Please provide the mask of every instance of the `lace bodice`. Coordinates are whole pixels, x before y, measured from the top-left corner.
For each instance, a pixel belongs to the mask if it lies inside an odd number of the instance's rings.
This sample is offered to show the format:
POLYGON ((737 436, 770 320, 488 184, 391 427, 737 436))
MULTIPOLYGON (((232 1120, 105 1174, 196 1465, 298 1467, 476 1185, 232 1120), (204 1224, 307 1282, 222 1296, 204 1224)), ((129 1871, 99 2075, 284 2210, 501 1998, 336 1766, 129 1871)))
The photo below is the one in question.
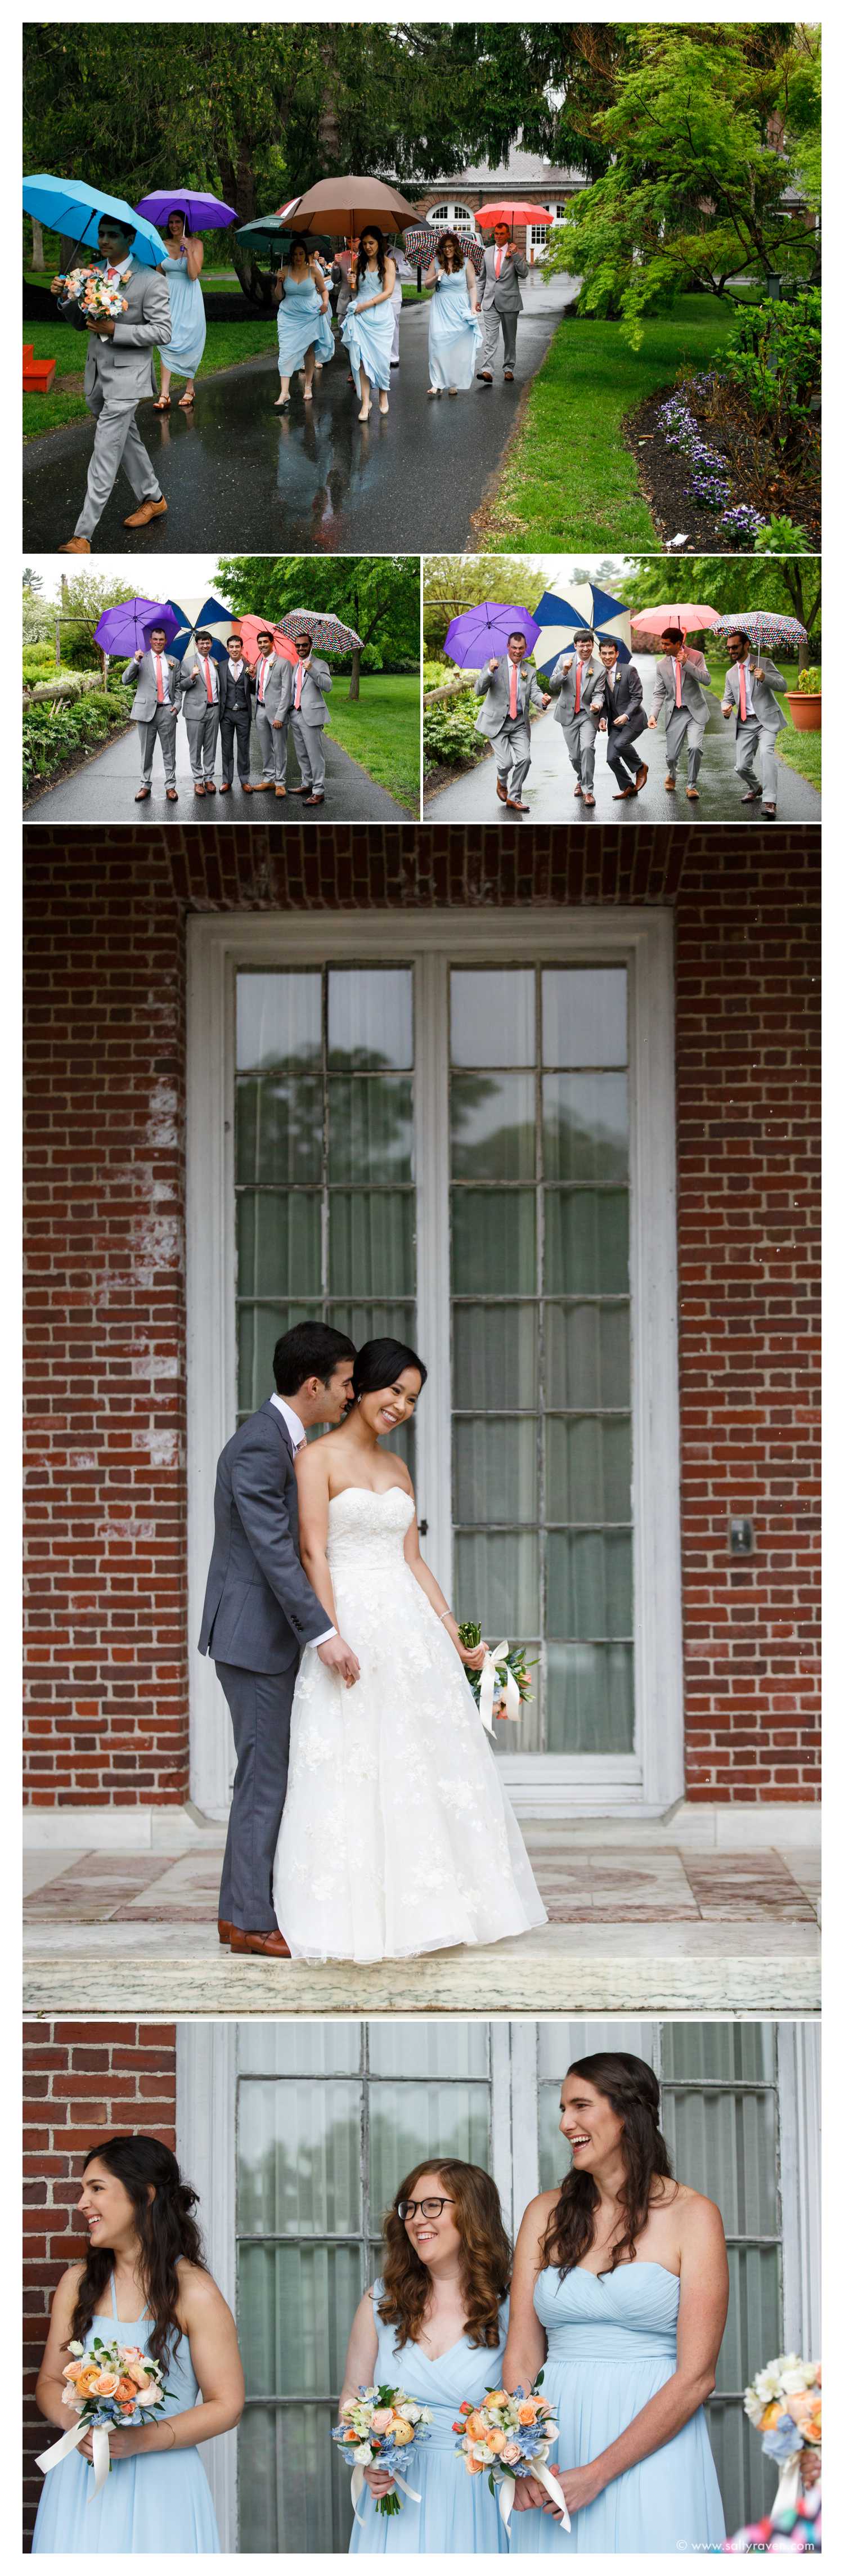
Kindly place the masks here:
POLYGON ((404 1563, 404 1543, 414 1512, 413 1497, 398 1485, 381 1492, 349 1486, 329 1501, 327 1556, 332 1575, 341 1574, 344 1578, 359 1570, 367 1582, 404 1563))

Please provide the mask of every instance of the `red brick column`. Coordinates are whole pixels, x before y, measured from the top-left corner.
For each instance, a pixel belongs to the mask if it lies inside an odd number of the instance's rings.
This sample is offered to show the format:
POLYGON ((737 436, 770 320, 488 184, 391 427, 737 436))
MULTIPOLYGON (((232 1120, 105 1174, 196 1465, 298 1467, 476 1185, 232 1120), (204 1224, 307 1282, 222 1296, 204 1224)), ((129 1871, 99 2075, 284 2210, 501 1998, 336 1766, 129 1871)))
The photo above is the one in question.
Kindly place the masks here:
POLYGON ((176 2045, 174 2024, 24 2022, 24 2487, 25 2539, 30 2537, 43 2479, 34 2462, 53 2434, 34 2402, 34 2388, 45 2340, 50 2307, 58 2280, 68 2264, 84 2258, 86 2240, 75 2218, 84 2154, 107 2136, 145 2131, 175 2148, 176 2084, 176 2045))

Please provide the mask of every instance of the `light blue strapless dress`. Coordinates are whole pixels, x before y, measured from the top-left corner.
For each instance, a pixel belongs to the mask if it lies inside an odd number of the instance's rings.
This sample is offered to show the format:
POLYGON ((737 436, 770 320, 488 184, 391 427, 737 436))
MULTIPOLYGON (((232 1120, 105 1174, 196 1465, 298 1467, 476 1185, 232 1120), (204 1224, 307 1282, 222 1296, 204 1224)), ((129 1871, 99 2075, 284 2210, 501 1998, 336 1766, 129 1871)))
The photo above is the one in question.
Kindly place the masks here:
POLYGON ((376 2501, 365 2486, 349 2544, 352 2554, 507 2554, 507 2541, 498 2506, 484 2477, 470 2475, 456 2447, 458 2437, 453 2428, 461 2402, 480 2403, 487 2387, 498 2386, 508 2319, 508 2302, 502 2302, 500 2342, 497 2348, 472 2347, 464 2336, 444 2355, 433 2361, 416 2344, 397 2349, 395 2329, 378 2318, 378 2303, 384 2284, 377 2280, 372 2293, 379 2344, 373 2379, 402 2389, 407 2397, 434 2410, 427 2440, 408 2453, 407 2483, 422 2495, 420 2505, 401 2495, 401 2513, 389 2517, 376 2512, 376 2501))
MULTIPOLYGON (((45 2476, 32 2545, 33 2553, 74 2554, 219 2554, 220 2542, 210 2490, 198 2451, 193 2447, 115 2460, 98 2498, 93 2495, 93 2468, 75 2451, 45 2476)), ((167 2365, 166 2380, 171 2393, 162 2410, 165 2415, 181 2414, 195 2405, 200 2395, 185 2335, 167 2365)), ((136 2322, 118 2321, 113 2277, 111 2278, 112 2316, 121 2340, 147 2350, 150 2321, 146 2315, 136 2322)), ((87 2330, 86 2347, 109 2326, 99 2315, 87 2330)), ((59 2439, 59 2428, 50 2428, 54 2438, 59 2439)))
POLYGON ((437 264, 438 285, 430 300, 428 342, 430 383, 443 389, 454 386, 467 391, 473 384, 476 356, 482 337, 480 320, 471 309, 465 268, 457 273, 447 272, 437 264))
POLYGON ((316 360, 325 365, 333 357, 335 346, 329 314, 323 314, 319 295, 311 277, 307 275, 304 279, 287 278, 277 314, 278 362, 280 376, 287 377, 300 368, 310 347, 314 347, 316 360))
POLYGON ((194 376, 203 356, 206 338, 206 318, 203 293, 199 277, 191 280, 187 274, 185 255, 175 258, 167 257, 160 268, 167 281, 171 315, 172 331, 170 344, 158 353, 169 373, 188 378, 194 376))
MULTIPOLYGON (((549 2345, 542 2390, 553 2404, 561 2431, 550 2462, 561 2469, 584 2466, 615 2441, 675 2371, 680 2279, 660 2265, 636 2259, 600 2276, 580 2265, 561 2281, 557 2270, 545 2269, 538 2277, 533 2301, 549 2345)), ((512 2514, 510 2549, 518 2554, 609 2553, 682 2553, 716 2548, 725 2537, 724 2516, 703 2408, 669 2442, 612 2481, 592 2504, 572 2515, 570 2534, 540 2509, 512 2514)))
MULTIPOLYGON (((357 294, 349 305, 341 327, 341 337, 347 350, 359 397, 361 393, 360 368, 364 368, 371 386, 389 390, 395 318, 391 299, 369 306, 364 312, 357 310, 357 294)), ((377 268, 367 273, 359 292, 360 301, 365 304, 368 298, 382 291, 377 268)))

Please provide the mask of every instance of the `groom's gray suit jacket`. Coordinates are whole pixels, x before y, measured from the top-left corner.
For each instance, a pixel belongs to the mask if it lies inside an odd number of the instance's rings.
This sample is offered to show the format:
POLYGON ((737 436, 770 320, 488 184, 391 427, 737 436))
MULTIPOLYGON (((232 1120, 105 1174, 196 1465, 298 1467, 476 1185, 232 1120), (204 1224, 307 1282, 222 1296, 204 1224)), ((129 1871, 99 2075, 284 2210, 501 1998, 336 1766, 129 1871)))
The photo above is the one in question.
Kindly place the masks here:
MULTIPOLYGON (((156 390, 153 362, 154 348, 166 348, 171 339, 172 325, 167 281, 159 270, 138 264, 131 267, 127 277, 120 281, 120 292, 128 308, 115 319, 114 335, 104 337, 88 331, 79 307, 59 297, 59 310, 88 333, 83 392, 87 403, 98 385, 111 403, 135 405, 156 390)), ((107 263, 99 258, 83 262, 104 274, 107 263)))
POLYGON ((292 1445, 283 1417, 270 1398, 234 1434, 219 1457, 215 1493, 215 1531, 199 1643, 200 1651, 223 1663, 260 1673, 285 1672, 296 1660, 303 1646, 325 1636, 330 1623, 306 1576, 299 1557, 298 1495, 292 1445))

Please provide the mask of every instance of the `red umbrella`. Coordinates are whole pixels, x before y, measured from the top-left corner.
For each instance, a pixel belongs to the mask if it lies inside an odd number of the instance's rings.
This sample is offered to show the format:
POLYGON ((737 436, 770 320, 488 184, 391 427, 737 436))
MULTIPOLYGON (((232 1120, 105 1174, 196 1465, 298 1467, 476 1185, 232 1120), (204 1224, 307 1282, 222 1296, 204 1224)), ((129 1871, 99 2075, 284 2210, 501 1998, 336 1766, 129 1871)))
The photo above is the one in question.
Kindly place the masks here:
POLYGON ((513 201, 508 203, 499 202, 480 208, 476 220, 480 228, 489 229, 497 223, 552 225, 555 219, 549 209, 529 201, 513 201))
POLYGON ((710 606, 697 603, 673 602, 632 614, 630 626, 642 635, 660 638, 664 632, 680 628, 684 631, 706 629, 718 623, 719 612, 710 606))
POLYGON ((250 663, 257 659, 257 638, 260 632, 268 630, 272 631, 275 654, 294 664, 299 660, 295 647, 273 619, 250 613, 232 621, 232 630, 241 634, 245 656, 250 663))

